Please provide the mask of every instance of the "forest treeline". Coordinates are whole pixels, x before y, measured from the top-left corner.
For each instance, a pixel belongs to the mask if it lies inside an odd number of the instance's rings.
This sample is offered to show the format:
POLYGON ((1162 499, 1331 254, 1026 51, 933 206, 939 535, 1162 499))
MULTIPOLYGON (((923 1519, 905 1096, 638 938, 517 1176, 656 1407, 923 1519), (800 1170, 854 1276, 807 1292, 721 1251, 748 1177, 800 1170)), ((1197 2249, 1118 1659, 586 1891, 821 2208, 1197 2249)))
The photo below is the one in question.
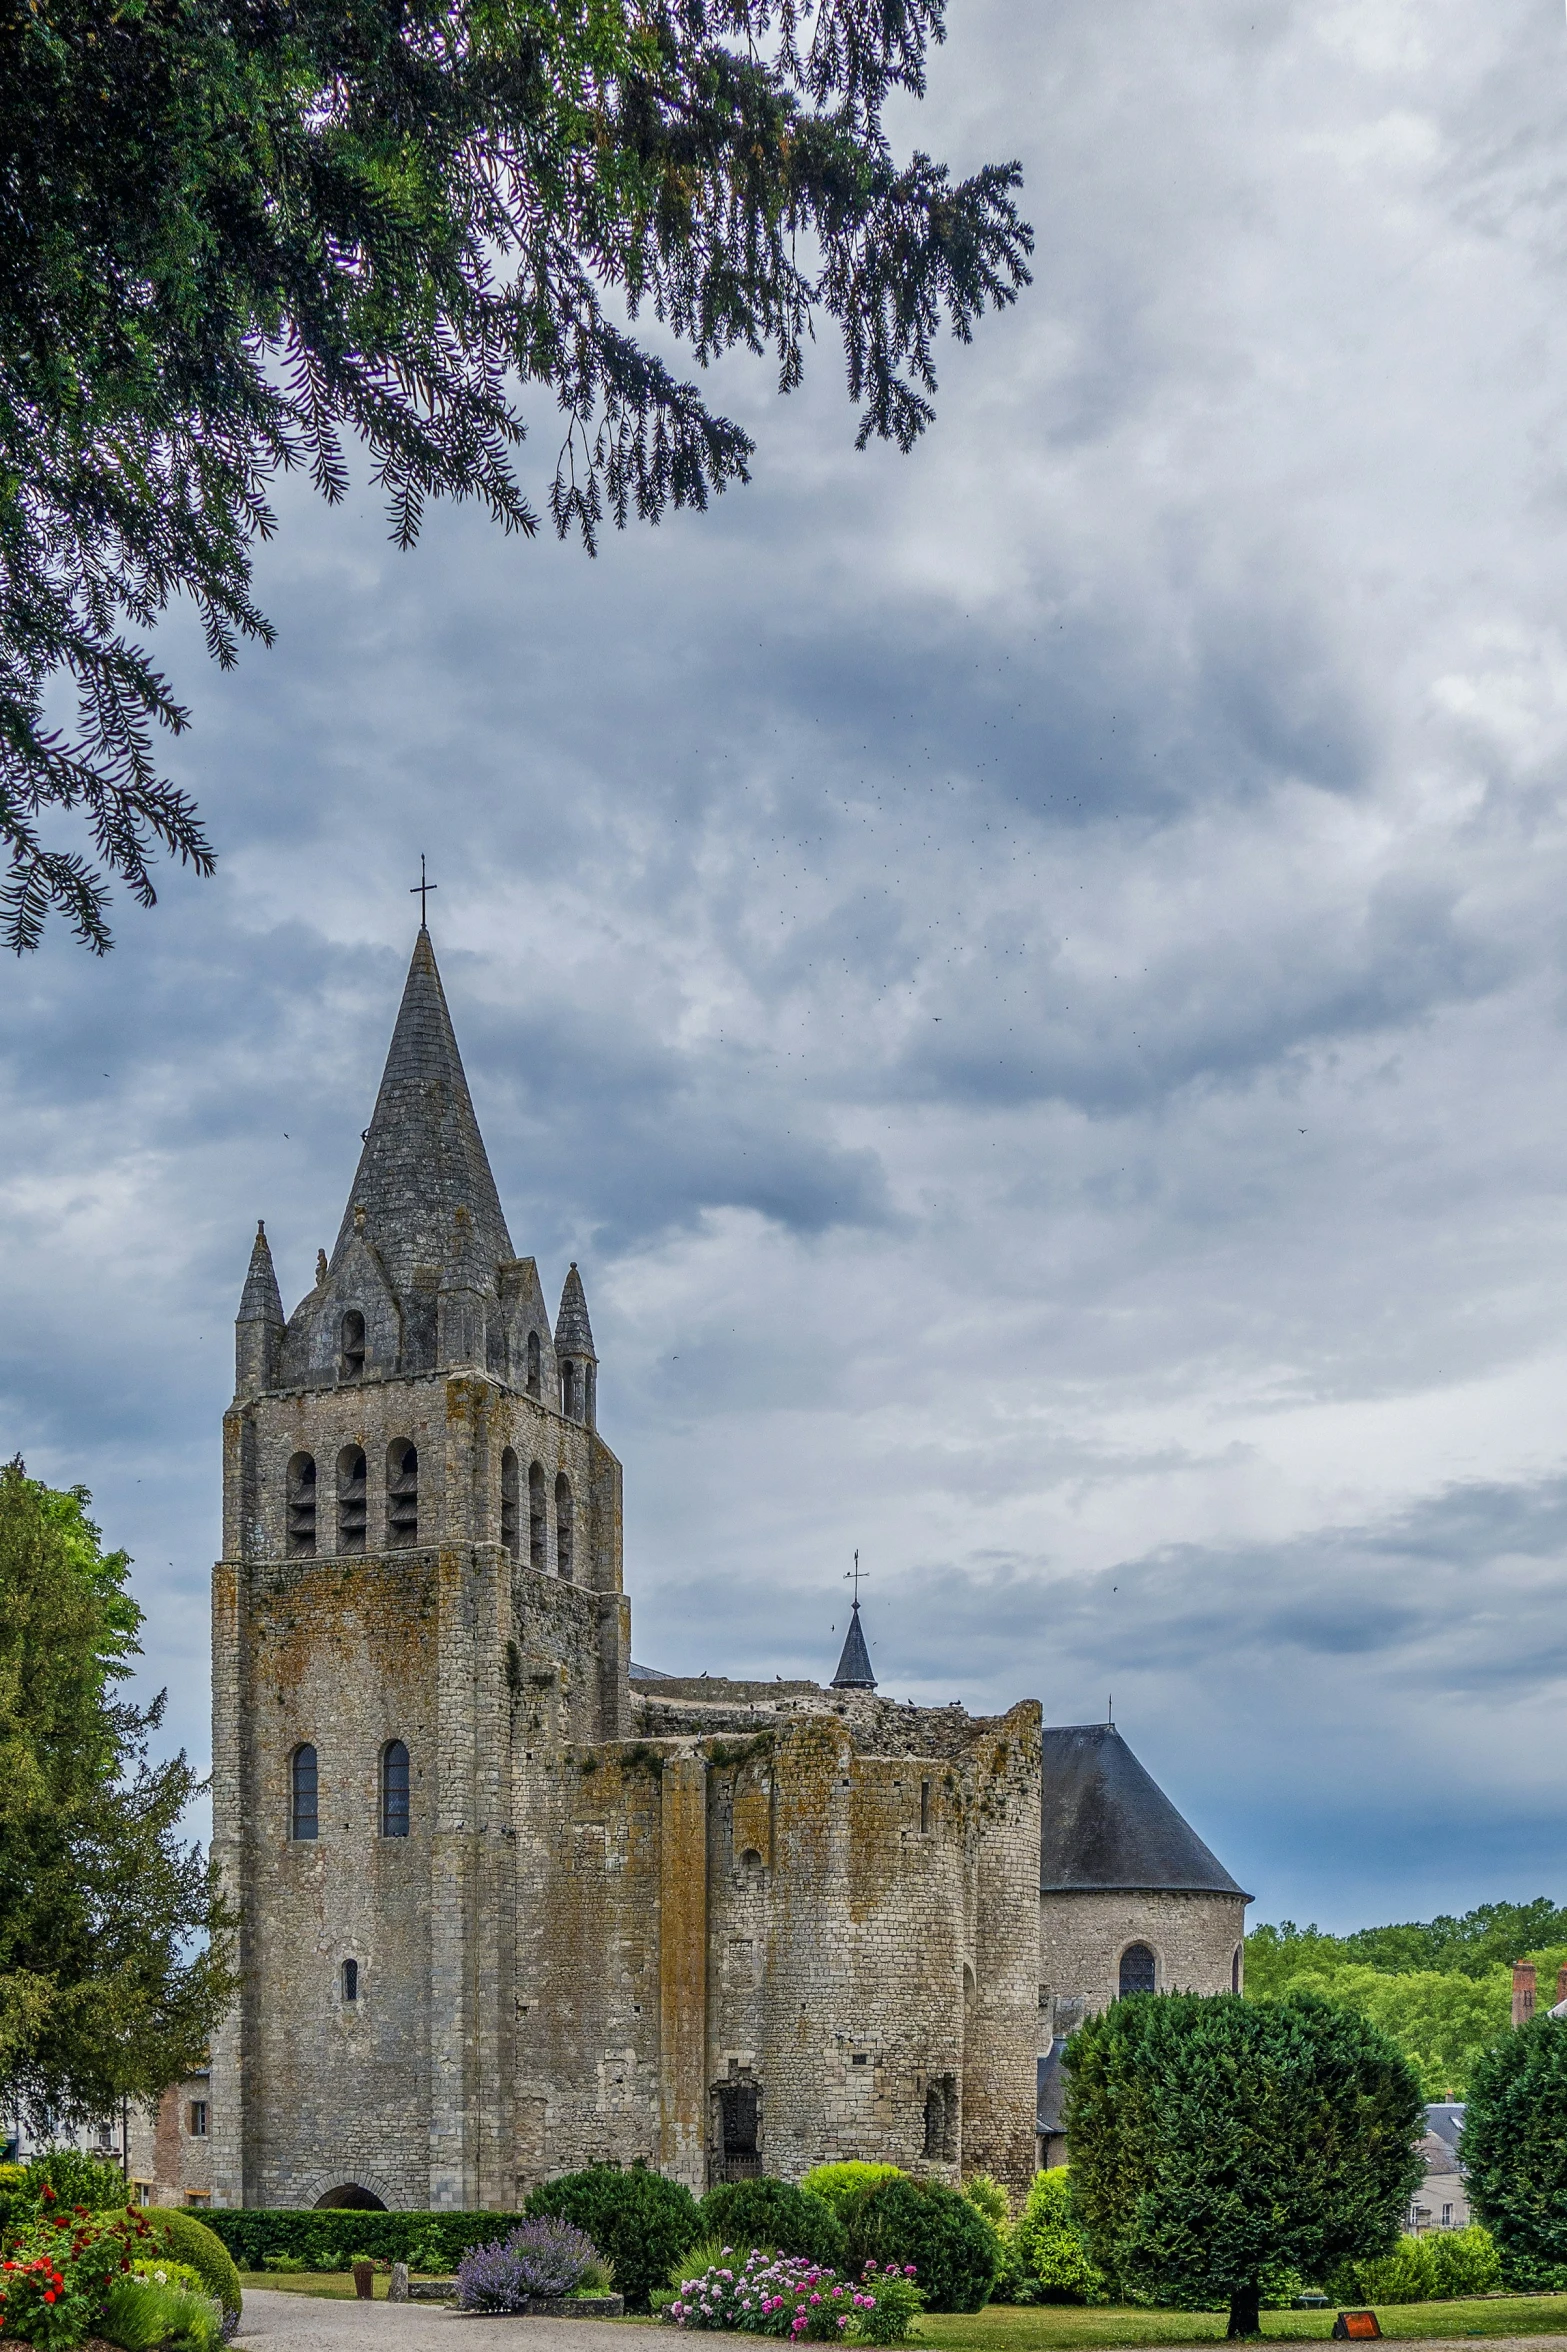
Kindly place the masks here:
POLYGON ((1394 2039, 1416 2068, 1427 2099, 1465 2098, 1477 2055, 1510 2027, 1513 1962, 1527 1960, 1537 1967, 1540 2007, 1554 2001, 1558 1969, 1567 1963, 1567 1910, 1542 1897, 1529 1903, 1492 1903, 1462 1915, 1361 1929, 1340 1937, 1288 1921, 1256 1928, 1247 1938, 1245 1988, 1251 1998, 1270 1998, 1294 1987, 1307 1987, 1374 2020, 1394 2039))

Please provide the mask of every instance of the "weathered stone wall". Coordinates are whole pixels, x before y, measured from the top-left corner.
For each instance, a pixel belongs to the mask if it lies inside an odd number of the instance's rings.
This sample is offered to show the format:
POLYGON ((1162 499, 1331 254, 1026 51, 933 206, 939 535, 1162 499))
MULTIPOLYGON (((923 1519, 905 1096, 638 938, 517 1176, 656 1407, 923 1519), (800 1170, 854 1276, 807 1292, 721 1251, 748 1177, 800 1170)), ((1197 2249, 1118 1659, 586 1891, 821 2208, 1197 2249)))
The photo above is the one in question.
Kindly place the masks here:
POLYGON ((1149 1945, 1156 1957, 1158 1990, 1231 1991, 1232 1969, 1244 1935, 1244 1898, 1222 1894, 1114 1891, 1039 1895, 1039 2050, 1048 2050, 1051 2032, 1070 2032, 1083 2017, 1103 2010, 1118 1994, 1121 1953, 1133 1942, 1149 1945))

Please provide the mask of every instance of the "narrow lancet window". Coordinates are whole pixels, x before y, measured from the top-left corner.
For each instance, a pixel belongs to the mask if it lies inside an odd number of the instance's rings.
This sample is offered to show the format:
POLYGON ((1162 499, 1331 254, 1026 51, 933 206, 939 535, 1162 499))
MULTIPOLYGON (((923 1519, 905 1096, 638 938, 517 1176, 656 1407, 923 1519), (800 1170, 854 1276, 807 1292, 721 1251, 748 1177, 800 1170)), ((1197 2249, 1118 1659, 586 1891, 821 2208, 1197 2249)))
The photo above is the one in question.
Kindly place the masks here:
POLYGON ((409 1751, 401 1740, 393 1740, 384 1749, 382 1764, 382 1836, 390 1838, 407 1838, 410 1827, 410 1770, 409 1751))
POLYGON ((542 1466, 536 1461, 530 1465, 528 1481, 529 1493, 530 1544, 529 1553, 530 1567, 543 1574, 547 1568, 548 1533, 546 1480, 542 1466))
POLYGON ((356 1959, 348 1958, 343 1962, 342 1969, 343 1999, 347 2002, 356 2002, 358 1998, 359 1967, 356 1959))
POLYGON ((542 1354, 539 1333, 535 1328, 528 1332, 526 1383, 527 1391, 531 1396, 538 1397, 542 1394, 542 1354))
POLYGON ((348 1310, 342 1317, 339 1370, 340 1381, 347 1383, 359 1382, 363 1377, 366 1349, 366 1331, 364 1314, 358 1310, 348 1310))
POLYGON ((563 1472, 556 1479, 556 1522, 557 1572, 561 1578, 571 1580, 574 1572, 574 1554, 573 1499, 569 1482, 563 1472))
POLYGON ((408 1441, 394 1441, 387 1451, 387 1536, 389 1549, 410 1548, 417 1544, 419 1523, 418 1450, 408 1441))
POLYGON ((317 1473, 314 1458, 306 1453, 296 1453, 289 1463, 287 1483, 287 1549, 290 1556, 314 1556, 317 1546, 317 1473))
POLYGON ((365 1452, 359 1447, 347 1447, 339 1456, 337 1468, 338 1552, 345 1554, 362 1554, 366 1547, 367 1507, 367 1467, 365 1452))
POLYGON ((562 1409, 564 1416, 571 1421, 578 1417, 578 1379, 577 1366, 568 1360, 561 1369, 562 1409))
POLYGON ((318 1761, 316 1748, 307 1742, 295 1749, 291 1761, 291 1837, 297 1840, 315 1840, 318 1835, 318 1761))
POLYGON ((509 1447, 503 1452, 501 1479, 501 1544, 515 1560, 518 1556, 519 1486, 519 1467, 515 1451, 509 1447))

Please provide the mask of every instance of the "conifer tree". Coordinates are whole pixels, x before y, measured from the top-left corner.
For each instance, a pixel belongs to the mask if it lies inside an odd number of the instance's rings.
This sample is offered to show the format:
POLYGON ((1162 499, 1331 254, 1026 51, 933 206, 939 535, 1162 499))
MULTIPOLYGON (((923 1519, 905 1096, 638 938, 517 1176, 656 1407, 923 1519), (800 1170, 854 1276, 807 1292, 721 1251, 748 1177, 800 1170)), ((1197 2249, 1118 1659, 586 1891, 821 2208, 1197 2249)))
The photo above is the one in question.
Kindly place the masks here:
POLYGON ((157 1765, 147 1755, 164 1699, 140 1709, 117 1694, 139 1651, 140 1610, 129 1594, 127 1555, 103 1552, 85 1488, 61 1493, 28 1478, 19 1457, 0 1470, 0 2096, 8 2110, 71 2121, 111 2115, 125 2098, 151 2098, 201 2063, 208 2035, 231 1995, 229 1921, 200 1849, 181 1840, 179 1822, 199 1784, 183 1753, 157 1765))
POLYGON ((1424 2112, 1415 2075, 1393 2044, 1367 2020, 1304 1992, 1273 2002, 1179 1993, 1130 1995, 1086 2023, 1067 2044, 1065 2120, 1072 2167, 1071 2207, 1095 2262, 1121 2293, 1154 2303, 1228 2309, 1230 2337, 1257 2335, 1265 2273, 1286 2266, 1319 2283, 1343 2260, 1391 2251, 1422 2168, 1417 2145, 1424 2112))
POLYGON ((1461 2151, 1473 2213, 1496 2240, 1506 2286, 1529 2291, 1567 2287, 1567 2023, 1539 2010, 1526 2024, 1499 2037, 1477 2063, 1465 2108, 1461 2151))
POLYGON ((268 487, 280 468, 302 466, 329 501, 346 495, 349 442, 365 449, 399 545, 412 543, 430 497, 476 498, 507 531, 532 534, 540 519, 513 463, 525 427, 512 388, 541 387, 562 421, 544 500, 556 528, 592 546, 605 518, 653 520, 745 478, 751 443, 623 322, 644 312, 701 365, 737 345, 774 356, 781 390, 795 386, 818 316, 839 328, 860 432, 910 447, 932 417, 935 338, 1015 299, 1032 239, 1014 204, 1015 164, 989 164, 960 183, 924 152, 896 162, 881 125, 889 93, 923 94, 927 50, 944 35, 939 0, 123 0, 33 0, 0 13, 0 838, 11 854, 0 932, 17 951, 36 946, 51 908, 102 952, 109 875, 151 904, 158 846, 208 871, 213 857, 191 800, 158 775, 154 731, 187 723, 166 681, 124 629, 148 626, 176 591, 193 597, 218 662, 272 630, 250 595, 250 549, 274 528, 268 487), (87 825, 90 853, 64 848, 47 817, 63 809, 87 825), (76 688, 75 730, 52 724, 51 684, 76 688))

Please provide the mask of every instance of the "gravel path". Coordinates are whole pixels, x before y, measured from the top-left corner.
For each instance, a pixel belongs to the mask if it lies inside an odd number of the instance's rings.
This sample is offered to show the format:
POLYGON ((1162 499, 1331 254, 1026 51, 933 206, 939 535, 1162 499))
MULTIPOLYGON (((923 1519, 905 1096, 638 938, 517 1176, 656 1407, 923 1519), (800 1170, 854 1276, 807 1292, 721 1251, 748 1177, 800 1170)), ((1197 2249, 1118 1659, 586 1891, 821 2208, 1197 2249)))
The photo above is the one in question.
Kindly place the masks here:
POLYGON ((246 2287, 237 2345, 263 2352, 349 2352, 354 2346, 384 2352, 510 2352, 650 2352, 654 2337, 668 2345, 672 2331, 591 2321, 460 2316, 440 2305, 332 2298, 246 2287))

